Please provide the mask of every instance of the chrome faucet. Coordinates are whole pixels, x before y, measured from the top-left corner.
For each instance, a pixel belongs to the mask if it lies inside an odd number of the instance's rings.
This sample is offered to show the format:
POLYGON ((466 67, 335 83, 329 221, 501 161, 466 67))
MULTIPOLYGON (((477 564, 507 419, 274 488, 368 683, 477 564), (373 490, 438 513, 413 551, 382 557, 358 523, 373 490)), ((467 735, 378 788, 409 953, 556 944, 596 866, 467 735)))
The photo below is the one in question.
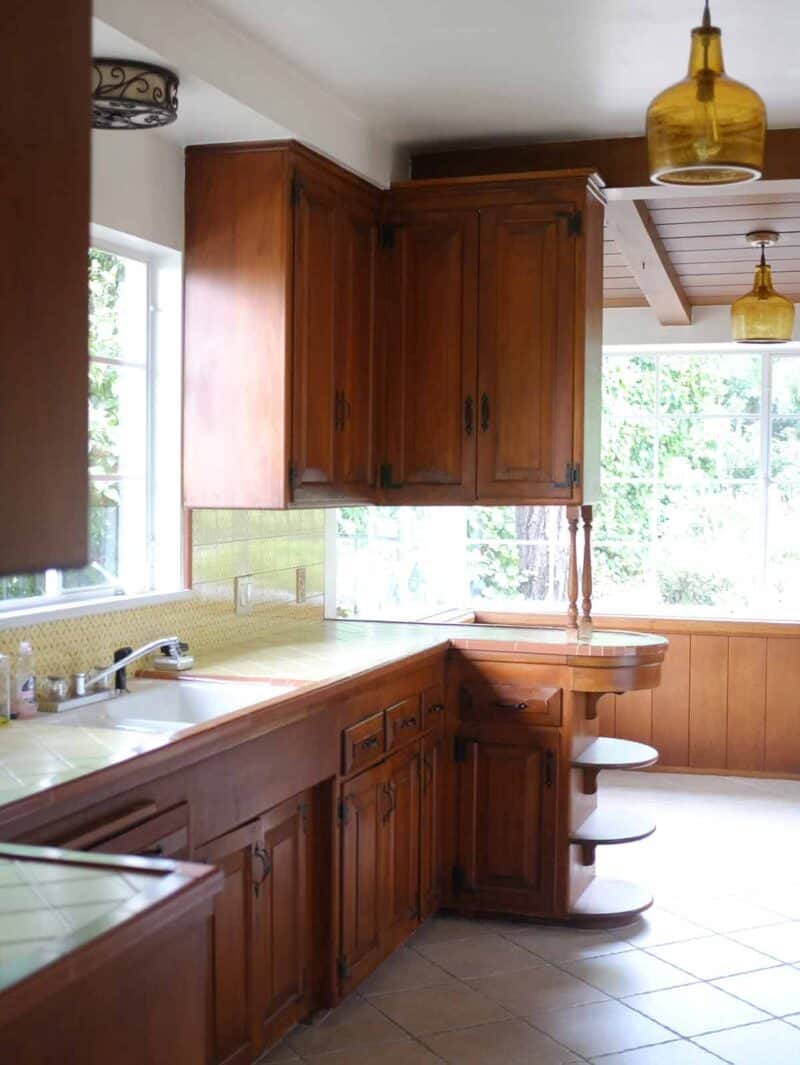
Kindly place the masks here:
POLYGON ((129 647, 118 648, 114 653, 114 663, 87 678, 87 673, 77 673, 73 675, 73 695, 79 698, 87 695, 90 689, 96 686, 112 674, 115 674, 115 688, 118 694, 127 690, 126 667, 134 662, 156 650, 166 646, 168 654, 180 659, 182 648, 180 639, 176 635, 151 641, 134 650, 129 647))

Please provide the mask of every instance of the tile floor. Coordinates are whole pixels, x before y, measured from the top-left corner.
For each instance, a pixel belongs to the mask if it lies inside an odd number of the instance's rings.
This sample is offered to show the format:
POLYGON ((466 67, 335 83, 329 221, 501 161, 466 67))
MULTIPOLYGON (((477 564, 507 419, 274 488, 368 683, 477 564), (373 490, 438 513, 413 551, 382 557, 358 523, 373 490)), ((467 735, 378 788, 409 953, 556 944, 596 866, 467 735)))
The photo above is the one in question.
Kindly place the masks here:
POLYGON ((800 1065, 800 854, 794 844, 800 832, 800 782, 636 773, 610 773, 601 778, 601 802, 649 809, 659 829, 649 840, 599 851, 599 872, 649 883, 657 905, 632 926, 607 933, 520 923, 440 917, 430 921, 320 1025, 297 1027, 262 1063, 314 1063, 336 1065, 560 1065, 587 1063, 602 1065, 800 1065))

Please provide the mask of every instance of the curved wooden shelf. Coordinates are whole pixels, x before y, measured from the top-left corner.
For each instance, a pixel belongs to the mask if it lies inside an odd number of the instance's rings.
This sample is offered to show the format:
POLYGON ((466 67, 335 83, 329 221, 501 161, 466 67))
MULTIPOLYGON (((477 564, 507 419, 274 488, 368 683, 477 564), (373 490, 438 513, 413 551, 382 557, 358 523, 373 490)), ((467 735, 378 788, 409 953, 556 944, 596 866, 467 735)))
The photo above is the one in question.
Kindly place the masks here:
POLYGON ((655 824, 645 815, 638 812, 618 811, 606 811, 596 808, 583 823, 570 834, 569 844, 579 845, 581 861, 584 866, 590 866, 594 863, 596 848, 601 845, 613 845, 634 842, 650 836, 655 830, 655 824))
POLYGON ((573 767, 598 771, 604 769, 634 769, 647 767, 657 762, 659 752, 650 746, 637 742, 606 737, 600 737, 595 740, 571 763, 573 767))
POLYGON ((627 881, 596 877, 574 903, 570 915, 575 923, 605 924, 607 926, 626 923, 652 905, 653 899, 649 891, 637 884, 627 881))

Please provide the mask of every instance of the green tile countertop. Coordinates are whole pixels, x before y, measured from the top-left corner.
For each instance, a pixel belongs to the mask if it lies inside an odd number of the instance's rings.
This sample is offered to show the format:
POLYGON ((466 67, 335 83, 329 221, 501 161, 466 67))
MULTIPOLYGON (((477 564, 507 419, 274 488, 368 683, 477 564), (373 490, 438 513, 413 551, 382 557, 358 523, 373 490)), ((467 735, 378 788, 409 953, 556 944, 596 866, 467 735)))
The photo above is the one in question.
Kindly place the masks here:
POLYGON ((49 966, 63 962, 69 955, 103 936, 109 936, 149 910, 200 883, 214 891, 219 877, 210 867, 172 861, 85 854, 51 848, 0 844, 0 995, 49 966))
MULTIPOLYGON (((564 629, 381 622, 318 621, 302 623, 255 642, 239 643, 197 657, 194 669, 180 675, 261 680, 302 680, 304 693, 315 687, 354 677, 422 652, 452 645, 466 649, 500 649, 522 653, 583 657, 625 656, 666 647, 666 639, 641 633, 597 632, 589 642, 577 644, 567 638, 564 629)), ((99 727, 54 727, 52 723, 34 719, 12 722, 0 729, 0 806, 34 795, 174 743, 192 734, 189 728, 179 736, 99 727)))

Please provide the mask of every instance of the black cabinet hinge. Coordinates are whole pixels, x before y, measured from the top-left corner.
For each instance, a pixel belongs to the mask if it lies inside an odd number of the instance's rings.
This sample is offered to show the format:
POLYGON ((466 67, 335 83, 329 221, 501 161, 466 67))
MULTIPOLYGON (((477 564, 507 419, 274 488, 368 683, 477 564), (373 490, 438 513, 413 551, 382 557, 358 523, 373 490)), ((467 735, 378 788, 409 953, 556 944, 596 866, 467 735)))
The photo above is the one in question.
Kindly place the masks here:
POLYGON ((582 215, 581 211, 577 210, 572 212, 557 212, 557 216, 567 220, 567 235, 570 237, 580 237, 582 234, 582 215))
POLYGON ((337 959, 337 975, 340 980, 345 980, 350 978, 351 974, 351 970, 347 963, 346 956, 340 955, 337 959))
POLYGON ((568 463, 565 468, 565 479, 560 482, 553 482, 553 488, 570 488, 580 486, 580 464, 568 463))
POLYGON ((296 474, 296 470, 294 465, 291 461, 288 466, 288 483, 290 488, 294 487, 296 474))
POLYGON ((346 825, 349 820, 349 810, 346 798, 340 798, 338 802, 337 811, 337 819, 341 825, 346 825))
POLYGON ((459 865, 455 865, 452 870, 452 884, 453 892, 457 895, 462 893, 469 892, 473 890, 467 879, 466 871, 459 865))
POLYGON ((466 762, 467 756, 467 742, 463 737, 457 736, 454 739, 454 744, 453 757, 455 762, 460 763, 466 762))
POLYGON ((299 174, 295 172, 292 177, 290 197, 293 206, 299 203, 304 186, 303 181, 299 174))
POLYGON ((402 487, 402 482, 394 482, 392 474, 392 464, 381 464, 379 468, 379 484, 382 489, 397 489, 402 487))
POLYGON ((378 228, 378 243, 380 248, 389 250, 394 248, 395 244, 395 238, 396 226, 388 223, 381 223, 378 228))

